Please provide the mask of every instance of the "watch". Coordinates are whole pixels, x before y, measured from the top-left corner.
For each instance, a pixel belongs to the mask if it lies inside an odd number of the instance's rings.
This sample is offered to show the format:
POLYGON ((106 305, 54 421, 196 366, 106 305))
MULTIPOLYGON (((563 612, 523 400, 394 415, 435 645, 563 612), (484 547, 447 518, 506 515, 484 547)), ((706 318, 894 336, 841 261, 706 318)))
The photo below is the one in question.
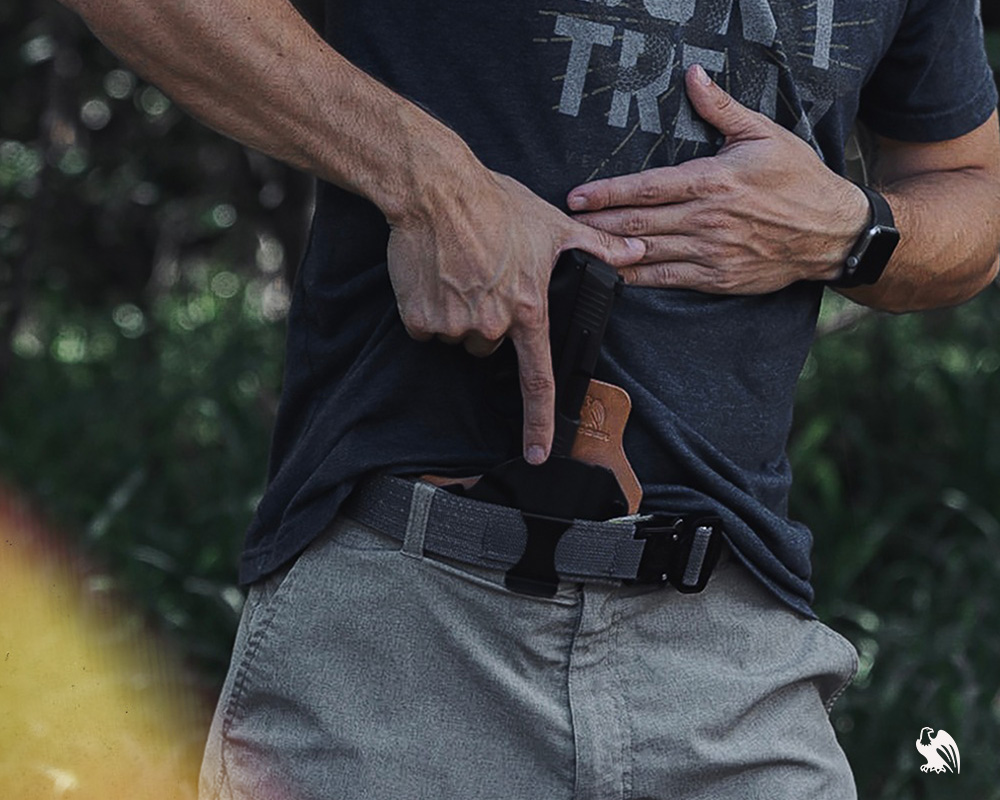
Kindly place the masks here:
POLYGON ((847 258, 840 277, 830 282, 834 287, 851 287, 874 284, 880 277, 900 240, 900 234, 895 225, 891 209, 885 198, 875 190, 860 184, 856 184, 865 194, 870 204, 870 216, 868 225, 862 232, 847 258))

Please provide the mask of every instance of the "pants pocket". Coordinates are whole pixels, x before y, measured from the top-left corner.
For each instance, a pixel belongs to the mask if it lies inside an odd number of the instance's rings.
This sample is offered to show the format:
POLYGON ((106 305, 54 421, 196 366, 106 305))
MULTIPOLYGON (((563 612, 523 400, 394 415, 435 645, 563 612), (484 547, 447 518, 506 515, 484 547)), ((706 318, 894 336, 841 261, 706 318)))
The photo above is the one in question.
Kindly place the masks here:
POLYGON ((849 640, 819 620, 812 622, 824 642, 824 646, 829 652, 830 672, 818 681, 818 689, 828 714, 836 702, 856 677, 859 667, 859 657, 856 649, 849 640))

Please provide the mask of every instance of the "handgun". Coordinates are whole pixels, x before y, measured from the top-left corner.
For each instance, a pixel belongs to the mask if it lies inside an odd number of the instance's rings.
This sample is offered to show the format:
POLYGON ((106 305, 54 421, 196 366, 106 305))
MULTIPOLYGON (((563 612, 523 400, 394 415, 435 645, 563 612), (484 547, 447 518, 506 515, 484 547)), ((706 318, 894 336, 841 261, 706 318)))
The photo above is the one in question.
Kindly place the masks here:
POLYGON ((615 269, 593 256, 573 249, 563 254, 554 268, 549 287, 549 317, 555 381, 555 433, 550 457, 541 465, 530 465, 521 457, 507 461, 486 472, 465 494, 472 498, 518 508, 524 513, 559 519, 587 519, 600 520, 637 512, 642 490, 625 456, 621 440, 631 403, 624 389, 593 379, 599 358, 601 346, 616 297, 621 293, 623 283, 615 269))

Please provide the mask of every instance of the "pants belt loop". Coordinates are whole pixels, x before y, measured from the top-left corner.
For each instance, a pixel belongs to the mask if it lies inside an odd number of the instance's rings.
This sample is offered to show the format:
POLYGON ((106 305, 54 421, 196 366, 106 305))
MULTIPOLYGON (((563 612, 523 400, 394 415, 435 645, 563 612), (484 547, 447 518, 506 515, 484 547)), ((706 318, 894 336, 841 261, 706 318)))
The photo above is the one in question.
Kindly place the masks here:
POLYGON ((424 553, 424 542, 430 510, 434 495, 437 489, 434 485, 423 481, 416 481, 413 485, 413 490, 402 550, 402 554, 416 558, 422 558, 424 553))

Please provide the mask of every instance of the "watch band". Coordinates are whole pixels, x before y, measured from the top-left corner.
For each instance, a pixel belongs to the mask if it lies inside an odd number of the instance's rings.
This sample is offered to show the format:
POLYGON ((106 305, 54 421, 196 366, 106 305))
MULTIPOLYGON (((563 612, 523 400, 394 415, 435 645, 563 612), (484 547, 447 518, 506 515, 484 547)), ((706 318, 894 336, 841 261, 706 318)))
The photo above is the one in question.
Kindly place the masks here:
POLYGON ((830 284, 840 287, 850 287, 874 284, 881 276, 900 238, 888 201, 879 193, 870 187, 860 184, 856 184, 864 193, 869 201, 870 211, 870 220, 845 261, 841 276, 830 284))

